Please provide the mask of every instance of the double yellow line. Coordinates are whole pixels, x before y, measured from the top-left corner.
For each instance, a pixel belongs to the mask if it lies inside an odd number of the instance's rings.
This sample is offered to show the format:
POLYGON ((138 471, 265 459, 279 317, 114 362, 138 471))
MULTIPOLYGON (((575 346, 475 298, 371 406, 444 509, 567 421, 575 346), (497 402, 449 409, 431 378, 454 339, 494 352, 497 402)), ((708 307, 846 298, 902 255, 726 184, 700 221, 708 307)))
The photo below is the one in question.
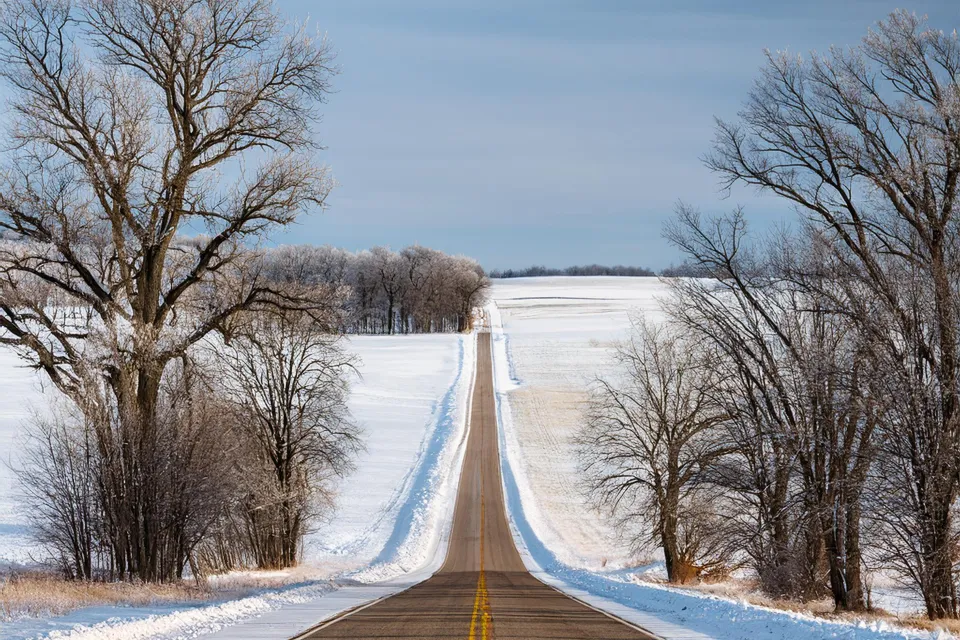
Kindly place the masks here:
POLYGON ((492 637, 492 617, 486 585, 484 570, 481 567, 476 591, 472 618, 470 627, 469 640, 477 640, 478 637, 482 640, 486 640, 492 637), (480 632, 478 636, 478 627, 480 632))
POLYGON ((486 584, 484 566, 485 509, 484 491, 483 456, 483 441, 481 433, 480 477, 480 533, 479 552, 480 556, 479 569, 479 576, 476 590, 468 640, 487 640, 492 637, 493 621, 486 584), (479 637, 477 633, 479 627, 479 637))

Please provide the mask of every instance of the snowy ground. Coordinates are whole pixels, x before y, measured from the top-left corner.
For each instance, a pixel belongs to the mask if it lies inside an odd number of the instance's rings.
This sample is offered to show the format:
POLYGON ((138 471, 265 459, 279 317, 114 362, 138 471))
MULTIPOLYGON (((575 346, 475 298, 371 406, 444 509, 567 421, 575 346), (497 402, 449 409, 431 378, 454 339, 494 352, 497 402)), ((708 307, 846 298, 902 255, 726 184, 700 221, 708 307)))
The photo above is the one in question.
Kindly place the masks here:
POLYGON ((440 523, 416 521, 427 514, 421 509, 430 499, 456 495, 435 496, 436 490, 456 490, 440 482, 449 475, 454 462, 445 446, 463 436, 464 410, 475 366, 473 337, 444 334, 394 337, 358 337, 350 344, 361 359, 361 379, 353 384, 349 405, 354 418, 365 428, 366 451, 359 458, 356 471, 342 484, 337 511, 329 522, 320 526, 308 539, 307 559, 316 566, 346 564, 351 568, 388 565, 382 577, 392 577, 391 571, 410 571, 431 559, 425 555, 429 550, 404 546, 414 529, 425 526, 438 527, 440 523))
MULTIPOLYGON (((475 360, 475 337, 459 335, 360 337, 351 340, 350 349, 360 357, 360 378, 353 383, 349 404, 354 419, 364 427, 367 449, 358 459, 356 471, 341 484, 338 512, 309 535, 305 565, 293 577, 296 583, 276 589, 265 589, 223 601, 137 608, 101 607, 83 609, 59 618, 20 620, 0 625, 0 638, 147 638, 224 637, 286 638, 346 608, 393 593, 432 574, 444 557, 465 439, 465 425, 475 360)), ((16 361, 0 350, 0 441, 5 457, 15 462, 17 436, 31 403, 42 404, 43 396, 36 377, 14 367, 16 361)), ((6 467, 0 476, 0 561, 9 564, 28 562, 31 544, 25 516, 16 509, 15 479, 6 467)))
POLYGON ((29 533, 26 516, 17 507, 17 483, 12 469, 16 462, 22 424, 28 418, 30 410, 43 408, 43 396, 40 376, 30 369, 9 350, 0 348, 0 571, 7 567, 32 563, 32 557, 38 557, 39 551, 29 533))
POLYGON ((652 318, 660 317, 660 302, 668 292, 656 278, 553 277, 494 280, 493 295, 502 323, 510 376, 519 383, 509 394, 509 449, 525 472, 522 481, 526 493, 537 497, 525 512, 546 545, 566 564, 596 569, 628 566, 639 560, 628 544, 619 544, 604 517, 587 506, 586 500, 570 485, 578 470, 570 441, 582 422, 582 412, 590 383, 610 369, 610 350, 614 343, 629 336, 631 315, 642 313, 652 318))
MULTIPOLYGON (((631 315, 642 313, 653 320, 662 317, 661 302, 668 298, 668 289, 655 278, 553 277, 494 281, 490 313, 493 330, 494 370, 501 435, 502 465, 505 494, 516 541, 527 566, 544 581, 667 638, 772 639, 847 638, 861 640, 932 636, 889 628, 885 623, 857 624, 827 621, 806 615, 788 613, 727 599, 649 583, 649 559, 631 550, 627 541, 617 539, 612 527, 576 490, 576 460, 571 438, 581 423, 589 384, 599 375, 611 375, 611 345, 629 335, 631 315)), ((909 607, 901 591, 885 589, 884 598, 909 607)))

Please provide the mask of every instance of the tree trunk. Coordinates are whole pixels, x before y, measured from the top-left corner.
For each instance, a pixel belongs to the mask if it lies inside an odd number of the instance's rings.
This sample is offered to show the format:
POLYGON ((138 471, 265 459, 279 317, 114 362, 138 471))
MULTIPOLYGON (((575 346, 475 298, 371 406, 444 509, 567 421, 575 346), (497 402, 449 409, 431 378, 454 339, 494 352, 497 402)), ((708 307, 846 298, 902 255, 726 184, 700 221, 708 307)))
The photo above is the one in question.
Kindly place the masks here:
POLYGON ((388 302, 387 325, 387 331, 388 335, 394 335, 394 297, 391 293, 388 297, 388 302))
POLYGON ((824 547, 827 558, 829 583, 836 610, 841 611, 848 610, 847 599, 846 576, 844 569, 844 553, 837 529, 837 523, 832 522, 832 518, 825 517, 826 522, 822 525, 824 529, 824 547))
POLYGON ((921 526, 928 529, 921 533, 928 544, 924 551, 929 587, 924 595, 929 617, 934 619, 959 617, 953 571, 952 508, 955 500, 958 475, 956 452, 958 412, 958 374, 960 367, 957 357, 957 302, 950 268, 944 254, 944 241, 949 232, 937 228, 934 233, 931 249, 931 273, 934 284, 934 299, 940 351, 939 375, 941 386, 940 420, 938 425, 940 450, 931 454, 934 469, 924 469, 931 474, 926 478, 926 490, 929 494, 926 517, 921 517, 921 526))
POLYGON ((679 558, 679 554, 677 542, 677 522, 676 517, 664 513, 661 517, 661 543, 663 550, 668 581, 672 583, 676 583, 680 581, 678 562, 679 558))
POLYGON ((845 574, 846 600, 846 611, 862 611, 866 609, 861 571, 862 557, 860 542, 860 522, 861 510, 858 491, 857 499, 848 498, 846 521, 846 543, 844 568, 845 574))
POLYGON ((679 484, 677 480, 678 474, 676 456, 672 454, 668 462, 666 488, 658 491, 660 498, 660 535, 665 561, 665 566, 670 583, 684 583, 690 580, 688 568, 683 566, 684 562, 679 547, 678 536, 679 484))
POLYGON ((859 491, 855 497, 844 491, 839 491, 839 495, 827 495, 818 507, 822 532, 823 547, 828 568, 829 585, 836 611, 861 611, 865 609, 860 569, 861 559, 859 537, 859 522, 860 516, 859 491))
MULTIPOLYGON (((113 381, 113 391, 119 412, 117 418, 118 433, 112 440, 101 443, 102 450, 118 463, 106 470, 106 492, 104 508, 111 532, 109 536, 118 576, 148 582, 176 580, 180 559, 173 545, 182 532, 183 521, 168 521, 173 514, 163 511, 174 507, 160 503, 162 485, 169 470, 163 462, 163 456, 170 453, 160 451, 157 412, 160 384, 159 368, 141 368, 119 373, 113 381)), ((112 429, 102 427, 100 438, 111 437, 112 429)))
POLYGON ((957 617, 957 601, 953 574, 951 528, 950 505, 942 505, 925 523, 927 531, 923 560, 926 568, 927 582, 924 597, 928 615, 931 620, 957 617))

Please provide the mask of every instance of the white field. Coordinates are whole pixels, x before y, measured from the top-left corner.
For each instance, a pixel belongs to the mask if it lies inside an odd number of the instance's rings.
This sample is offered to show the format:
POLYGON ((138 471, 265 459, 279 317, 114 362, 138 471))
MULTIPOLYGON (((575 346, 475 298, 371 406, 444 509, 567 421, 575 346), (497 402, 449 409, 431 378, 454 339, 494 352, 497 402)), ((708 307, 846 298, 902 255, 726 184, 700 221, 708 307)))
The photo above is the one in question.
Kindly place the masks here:
POLYGON ((6 349, 0 349, 0 570, 10 565, 28 564, 39 552, 29 533, 26 515, 18 508, 16 479, 13 469, 17 463, 17 453, 20 445, 22 424, 29 418, 30 410, 43 410, 42 378, 12 352, 6 349))
POLYGON ((357 566, 365 565, 382 553, 405 506, 404 501, 410 492, 423 489, 428 478, 417 478, 418 462, 431 463, 438 452, 429 451, 432 436, 440 437, 436 444, 445 444, 448 433, 435 433, 437 428, 460 431, 465 417, 458 413, 458 392, 465 399, 474 369, 473 341, 469 335, 441 334, 408 336, 361 336, 350 340, 350 349, 360 357, 360 378, 353 382, 349 402, 352 418, 363 427, 366 450, 358 457, 355 471, 340 484, 336 511, 328 522, 322 524, 307 538, 307 561, 316 564, 342 558, 357 566))
MULTIPOLYGON (((308 536, 304 565, 287 576, 262 576, 262 584, 294 582, 279 589, 262 589, 228 601, 135 608, 93 607, 50 619, 22 619, 0 624, 0 638, 36 638, 54 635, 63 638, 181 638, 219 632, 224 638, 288 638, 320 620, 342 610, 399 590, 430 575, 444 558, 465 440, 465 427, 475 361, 474 336, 443 334, 414 336, 363 336, 350 339, 348 349, 359 357, 359 376, 352 381, 349 407, 353 419, 363 427, 366 450, 356 459, 356 469, 338 485, 337 510, 308 536)), ((18 441, 31 406, 41 409, 51 396, 43 394, 40 376, 18 367, 18 360, 7 351, 0 350, 0 450, 5 461, 16 464, 18 441)), ((28 519, 17 504, 16 480, 7 463, 0 467, 0 565, 32 564, 28 552, 36 548, 30 537, 28 519)), ((217 579, 224 588, 252 583, 250 575, 217 579)))
POLYGON ((631 317, 641 313, 653 320, 661 316, 660 303, 668 290, 655 278, 577 277, 549 277, 495 280, 491 295, 500 313, 511 368, 509 374, 519 385, 509 393, 509 420, 513 427, 511 435, 516 438, 518 462, 525 471, 526 495, 535 496, 532 505, 524 505, 525 512, 545 544, 566 564, 592 569, 626 567, 644 558, 637 558, 628 541, 617 540, 606 517, 590 508, 577 483, 577 462, 571 441, 583 420, 583 410, 591 383, 599 376, 611 374, 611 350, 616 342, 630 336, 631 317))

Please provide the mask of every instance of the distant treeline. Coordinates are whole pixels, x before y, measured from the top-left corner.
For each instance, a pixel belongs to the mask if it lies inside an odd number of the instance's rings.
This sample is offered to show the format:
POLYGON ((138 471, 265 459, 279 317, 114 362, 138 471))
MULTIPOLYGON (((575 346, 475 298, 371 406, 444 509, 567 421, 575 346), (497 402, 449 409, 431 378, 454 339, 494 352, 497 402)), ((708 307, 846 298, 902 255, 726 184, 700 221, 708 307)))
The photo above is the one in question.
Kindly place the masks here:
POLYGON ((614 266, 593 265, 572 266, 565 268, 550 268, 543 266, 533 266, 523 269, 492 270, 489 274, 489 278, 512 278, 558 276, 610 276, 643 277, 655 276, 670 277, 704 277, 708 275, 703 267, 687 264, 675 265, 665 268, 658 273, 648 268, 618 265, 614 266))
POLYGON ((439 251, 416 245, 407 247, 398 252, 385 247, 376 247, 356 253, 330 246, 284 245, 268 251, 272 279, 290 281, 306 285, 327 285, 337 292, 342 311, 341 329, 347 333, 368 334, 423 333, 466 331, 471 327, 474 307, 483 306, 490 284, 489 279, 480 265, 470 257, 446 255, 439 251))
POLYGON ((490 278, 510 278, 556 276, 631 276, 635 277, 656 275, 655 271, 645 268, 619 265, 615 266, 606 266, 595 264, 591 265, 573 266, 565 268, 550 268, 543 266, 533 266, 523 269, 494 270, 489 273, 490 278))

